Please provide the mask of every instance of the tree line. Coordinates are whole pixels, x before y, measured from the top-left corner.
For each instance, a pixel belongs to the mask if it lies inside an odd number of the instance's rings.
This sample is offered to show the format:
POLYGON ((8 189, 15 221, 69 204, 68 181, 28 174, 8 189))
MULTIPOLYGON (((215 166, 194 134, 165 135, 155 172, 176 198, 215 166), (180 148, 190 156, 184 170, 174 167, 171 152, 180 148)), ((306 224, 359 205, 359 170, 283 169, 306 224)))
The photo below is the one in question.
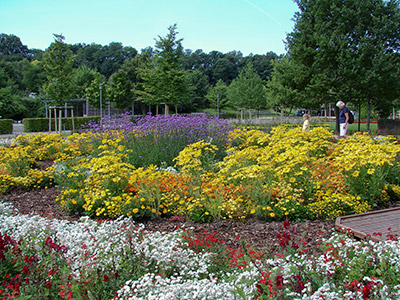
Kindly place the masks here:
MULTIPOLYGON (((157 37, 155 48, 147 47, 139 52, 134 48, 114 42, 104 46, 96 44, 66 44, 64 35, 54 34, 54 41, 46 50, 30 49, 15 35, 0 34, 0 116, 17 119, 44 115, 43 105, 39 102, 44 99, 52 99, 56 105, 72 99, 88 99, 90 104, 99 107, 100 91, 99 86, 102 85, 102 97, 114 103, 117 108, 128 109, 135 105, 140 113, 145 113, 149 105, 158 108, 160 104, 172 106, 174 110, 181 112, 191 112, 219 105, 221 109, 228 106, 227 88, 240 74, 244 79, 244 73, 249 74, 257 79, 257 88, 263 91, 254 107, 266 107, 265 90, 265 83, 270 78, 272 70, 272 61, 279 58, 273 51, 262 55, 257 54, 244 57, 241 52, 235 51, 224 53, 217 51, 206 53, 200 50, 183 49, 182 40, 178 38, 177 25, 169 26, 167 35, 157 37)), ((240 104, 230 101, 229 106, 234 107, 240 104)))
POLYGON ((117 108, 130 109, 134 105, 144 114, 149 106, 156 110, 161 106, 167 110, 172 109, 178 112, 191 112, 211 107, 221 109, 228 107, 251 111, 271 107, 279 107, 282 113, 287 107, 326 108, 341 100, 349 104, 350 108, 366 115, 369 121, 372 111, 381 117, 387 117, 394 108, 399 108, 400 84, 400 23, 399 0, 294 0, 300 9, 295 14, 293 31, 288 34, 285 42, 287 54, 278 56, 274 52, 245 56, 239 51, 224 53, 215 50, 205 54, 202 50, 184 49, 176 24, 169 27, 166 35, 156 37, 154 48, 148 47, 139 52, 134 48, 115 43, 104 46, 96 44, 66 44, 62 35, 54 34, 54 41, 45 51, 30 49, 22 44, 17 36, 0 34, 0 115, 16 118, 44 113, 38 99, 51 99, 60 104, 69 99, 86 98, 95 106, 99 106, 100 84, 104 99, 109 99, 117 108), (28 97, 36 94, 36 98, 28 97))

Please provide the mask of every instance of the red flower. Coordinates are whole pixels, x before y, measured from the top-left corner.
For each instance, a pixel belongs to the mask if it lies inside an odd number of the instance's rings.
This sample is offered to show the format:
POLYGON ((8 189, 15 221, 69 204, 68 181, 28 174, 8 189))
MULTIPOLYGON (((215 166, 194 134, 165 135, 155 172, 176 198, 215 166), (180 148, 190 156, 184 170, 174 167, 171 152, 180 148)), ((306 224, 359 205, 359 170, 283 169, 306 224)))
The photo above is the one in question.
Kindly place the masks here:
POLYGON ((26 274, 30 274, 30 271, 27 265, 25 265, 22 270, 23 273, 26 274))
POLYGON ((50 269, 49 274, 48 272, 48 276, 50 276, 56 273, 55 272, 53 269, 50 269))
POLYGON ((106 282, 108 281, 108 276, 106 275, 103 276, 103 281, 106 282))
POLYGON ((277 275, 276 280, 276 284, 275 282, 276 287, 280 287, 283 286, 283 275, 277 275))
POLYGON ((289 227, 290 227, 290 224, 287 217, 286 219, 283 224, 283 225, 285 229, 289 227))
POLYGON ((48 281, 46 281, 46 288, 50 290, 52 286, 52 284, 48 281))

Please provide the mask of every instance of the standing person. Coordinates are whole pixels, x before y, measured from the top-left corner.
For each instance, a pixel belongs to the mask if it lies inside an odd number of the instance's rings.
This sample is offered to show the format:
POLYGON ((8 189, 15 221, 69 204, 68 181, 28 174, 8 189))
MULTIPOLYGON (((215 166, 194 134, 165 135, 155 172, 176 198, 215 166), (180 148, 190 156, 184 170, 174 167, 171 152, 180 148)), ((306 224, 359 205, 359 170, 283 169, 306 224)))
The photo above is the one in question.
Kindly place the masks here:
POLYGON ((340 110, 339 116, 340 132, 340 137, 344 137, 347 135, 347 131, 349 123, 349 111, 344 102, 342 101, 338 101, 336 104, 336 105, 340 110))
POLYGON ((308 114, 304 114, 303 117, 304 122, 303 123, 303 131, 309 131, 310 127, 310 116, 308 114))

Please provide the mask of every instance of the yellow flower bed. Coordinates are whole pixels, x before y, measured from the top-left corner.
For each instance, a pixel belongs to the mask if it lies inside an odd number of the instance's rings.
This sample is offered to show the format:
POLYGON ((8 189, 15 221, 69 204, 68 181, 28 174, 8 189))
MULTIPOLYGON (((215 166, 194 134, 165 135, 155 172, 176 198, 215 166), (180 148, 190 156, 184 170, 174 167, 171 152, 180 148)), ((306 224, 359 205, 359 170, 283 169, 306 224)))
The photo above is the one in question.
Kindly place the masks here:
POLYGON ((325 127, 315 127, 305 133, 298 127, 279 126, 266 133, 255 128, 237 128, 231 132, 225 158, 221 161, 215 161, 215 153, 222 150, 211 143, 202 141, 187 146, 175 159, 177 171, 156 166, 136 167, 129 162, 129 154, 133 152, 121 136, 121 132, 91 133, 74 134, 66 137, 56 134, 26 136, 18 138, 11 147, 0 147, 0 193, 6 193, 16 186, 26 189, 41 188, 57 184, 62 189, 58 200, 64 209, 93 217, 104 218, 116 218, 123 215, 141 219, 180 215, 195 221, 209 221, 213 219, 241 219, 251 217, 268 220, 325 218, 331 220, 345 214, 368 212, 374 206, 385 205, 391 200, 400 200, 399 144, 389 137, 372 138, 368 135, 358 134, 336 142, 332 140, 333 134, 325 127), (55 160, 54 167, 43 170, 36 169, 37 162, 45 159, 55 160))

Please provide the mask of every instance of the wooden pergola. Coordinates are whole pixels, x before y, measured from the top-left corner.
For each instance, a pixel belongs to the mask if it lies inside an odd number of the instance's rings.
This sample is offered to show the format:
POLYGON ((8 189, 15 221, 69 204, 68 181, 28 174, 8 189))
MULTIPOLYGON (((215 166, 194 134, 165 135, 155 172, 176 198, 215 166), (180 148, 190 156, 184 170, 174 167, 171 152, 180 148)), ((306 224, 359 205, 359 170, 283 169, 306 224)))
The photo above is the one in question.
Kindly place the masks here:
POLYGON ((62 119, 63 111, 70 109, 72 122, 72 131, 74 131, 75 130, 74 125, 74 107, 72 106, 49 106, 49 132, 52 132, 52 111, 54 111, 54 126, 55 132, 60 132, 61 134, 62 128, 62 119))

